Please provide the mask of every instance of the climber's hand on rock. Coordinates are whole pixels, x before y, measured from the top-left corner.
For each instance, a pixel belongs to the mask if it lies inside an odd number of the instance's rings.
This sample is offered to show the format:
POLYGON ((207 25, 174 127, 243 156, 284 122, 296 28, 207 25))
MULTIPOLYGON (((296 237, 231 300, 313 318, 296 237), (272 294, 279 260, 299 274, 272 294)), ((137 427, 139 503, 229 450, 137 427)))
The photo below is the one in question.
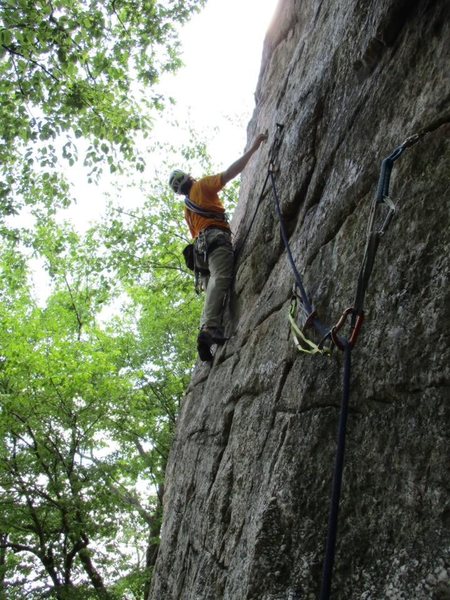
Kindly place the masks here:
POLYGON ((260 145, 268 139, 268 135, 266 131, 265 133, 262 133, 257 136, 252 146, 252 147, 254 150, 258 149, 260 145))

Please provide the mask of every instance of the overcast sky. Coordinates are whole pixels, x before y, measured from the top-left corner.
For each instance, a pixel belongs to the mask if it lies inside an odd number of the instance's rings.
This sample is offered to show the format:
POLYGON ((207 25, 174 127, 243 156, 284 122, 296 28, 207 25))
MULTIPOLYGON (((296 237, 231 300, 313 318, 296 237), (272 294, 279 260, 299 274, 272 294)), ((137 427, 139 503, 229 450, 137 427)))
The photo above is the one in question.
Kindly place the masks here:
POLYGON ((185 68, 165 80, 163 89, 166 93, 175 97, 177 102, 175 112, 179 115, 188 115, 198 129, 224 125, 217 137, 212 135, 210 150, 212 154, 225 153, 224 160, 233 159, 235 154, 243 149, 246 139, 246 126, 254 109, 254 94, 260 67, 264 37, 278 0, 208 0, 205 9, 183 28, 181 35, 185 68), (230 127, 228 117, 237 118, 243 122, 243 127, 230 127))

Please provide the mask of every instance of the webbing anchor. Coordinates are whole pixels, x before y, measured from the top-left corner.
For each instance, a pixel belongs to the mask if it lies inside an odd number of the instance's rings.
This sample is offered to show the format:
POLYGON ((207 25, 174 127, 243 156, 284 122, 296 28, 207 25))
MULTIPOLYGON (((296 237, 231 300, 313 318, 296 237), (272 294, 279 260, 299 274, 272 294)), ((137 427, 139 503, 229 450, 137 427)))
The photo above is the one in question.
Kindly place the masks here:
POLYGON ((344 312, 335 326, 331 330, 331 338, 334 343, 341 351, 345 351, 345 345, 337 334, 344 326, 349 315, 352 315, 351 328, 351 334, 347 341, 348 347, 353 348, 356 343, 358 337, 364 320, 364 312, 357 312, 355 308, 349 307, 344 312))
POLYGON ((322 354, 329 355, 331 352, 330 348, 323 346, 329 336, 326 334, 318 344, 307 337, 304 332, 308 327, 312 327, 315 321, 318 317, 317 311, 313 308, 311 313, 307 314, 301 298, 296 291, 296 286, 294 283, 289 313, 288 317, 290 324, 292 338, 298 350, 307 354, 322 354), (299 327, 296 321, 298 303, 302 309, 306 319, 303 326, 299 327))

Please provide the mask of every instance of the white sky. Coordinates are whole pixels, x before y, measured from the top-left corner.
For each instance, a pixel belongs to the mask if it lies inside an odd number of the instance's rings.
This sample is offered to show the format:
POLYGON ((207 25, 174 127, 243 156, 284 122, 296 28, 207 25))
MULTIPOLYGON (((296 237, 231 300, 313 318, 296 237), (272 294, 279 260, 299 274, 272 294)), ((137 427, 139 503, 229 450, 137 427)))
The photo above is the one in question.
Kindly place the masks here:
POLYGON ((254 107, 254 94, 260 67, 264 37, 278 0, 209 0, 205 9, 183 28, 181 36, 184 51, 182 58, 186 67, 164 81, 163 90, 177 100, 175 111, 177 115, 189 114, 197 129, 209 129, 222 124, 220 137, 211 139, 211 154, 225 154, 224 162, 231 160, 244 149, 246 138, 246 127, 254 107), (238 118, 241 122, 241 127, 231 127, 227 117, 238 118))
MULTIPOLYGON (((215 163, 224 169, 243 152, 246 142, 246 127, 254 108, 254 97, 261 60, 264 36, 279 0, 208 0, 207 6, 180 30, 184 67, 175 73, 165 75, 160 85, 162 93, 175 99, 176 103, 171 112, 180 123, 190 123, 195 131, 206 132, 208 149, 215 163), (218 126, 219 132, 213 131, 218 126)), ((116 193, 117 185, 107 176, 97 185, 89 185, 78 169, 67 169, 67 176, 73 182, 77 205, 65 212, 64 218, 69 219, 82 231, 92 222, 101 218, 108 193, 112 198, 116 193)), ((176 144, 180 141, 180 131, 166 126, 171 117, 163 112, 154 127, 153 138, 176 144)), ((121 204, 131 208, 140 203, 139 191, 130 189, 121 200, 121 204)), ((152 157, 145 158, 151 161, 152 157)))

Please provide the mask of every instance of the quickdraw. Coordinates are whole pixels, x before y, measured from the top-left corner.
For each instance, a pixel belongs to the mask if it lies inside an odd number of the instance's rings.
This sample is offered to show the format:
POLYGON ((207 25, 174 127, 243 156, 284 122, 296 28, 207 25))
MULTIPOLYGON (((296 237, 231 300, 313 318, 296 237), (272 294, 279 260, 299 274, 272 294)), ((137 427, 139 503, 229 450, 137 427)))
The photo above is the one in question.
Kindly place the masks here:
POLYGON ((331 336, 336 346, 344 352, 343 391, 340 410, 336 452, 329 512, 328 526, 323 565, 321 587, 319 600, 329 600, 331 592, 331 586, 336 544, 339 506, 344 464, 346 430, 350 393, 351 353, 360 332, 364 318, 363 303, 380 238, 383 236, 389 225, 395 212, 395 207, 389 196, 389 189, 390 177, 394 161, 398 159, 406 148, 416 143, 423 135, 416 134, 407 139, 404 143, 393 151, 382 163, 380 176, 376 195, 370 216, 366 246, 358 281, 355 302, 354 306, 346 309, 336 325, 331 329, 331 336), (380 228, 375 228, 375 215, 380 204, 386 204, 388 211, 380 228), (344 326, 349 316, 351 316, 351 330, 349 338, 343 341, 337 334, 344 326))
POLYGON ((263 194, 269 177, 271 181, 276 210, 279 220, 281 234, 289 261, 295 278, 295 288, 289 312, 289 320, 293 339, 299 351, 311 355, 329 353, 329 349, 324 347, 325 340, 330 339, 344 354, 343 391, 340 410, 336 453, 330 504, 326 544, 324 556, 320 596, 320 600, 330 600, 332 573, 334 563, 339 506, 344 462, 346 431, 350 393, 351 354, 360 333, 364 319, 364 300, 380 239, 384 235, 390 224, 395 213, 396 208, 389 195, 390 178, 394 162, 402 155, 405 149, 418 142, 425 133, 412 135, 382 161, 381 170, 377 190, 369 219, 367 240, 357 284, 354 306, 347 308, 334 327, 328 328, 321 323, 303 284, 302 278, 295 263, 291 250, 275 181, 276 164, 283 134, 283 126, 278 124, 269 157, 268 175, 264 183, 263 194), (318 345, 306 337, 304 331, 308 325, 313 325, 323 338, 318 345), (296 320, 298 301, 306 318, 303 328, 298 327, 296 320), (386 207, 387 211, 380 227, 376 227, 375 223, 381 204, 386 207), (350 317, 350 334, 347 338, 339 335, 350 317))

